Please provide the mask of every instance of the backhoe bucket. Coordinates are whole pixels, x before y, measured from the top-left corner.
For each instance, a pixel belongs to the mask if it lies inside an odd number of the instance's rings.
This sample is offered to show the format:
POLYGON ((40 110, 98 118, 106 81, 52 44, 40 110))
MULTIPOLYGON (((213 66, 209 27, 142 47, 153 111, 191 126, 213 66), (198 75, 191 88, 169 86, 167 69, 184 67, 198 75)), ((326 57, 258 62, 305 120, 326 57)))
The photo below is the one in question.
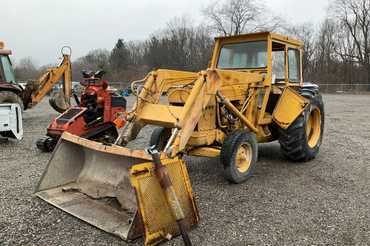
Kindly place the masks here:
MULTIPOLYGON (((134 150, 117 146, 108 146, 89 140, 78 137, 69 133, 64 133, 58 143, 36 190, 36 196, 57 207, 107 232, 114 234, 127 241, 132 240, 145 234, 145 245, 152 245, 179 234, 177 227, 155 174, 151 156, 141 150, 134 150)), ((198 222, 198 213, 196 208, 186 167, 182 160, 176 159, 162 159, 163 164, 167 167, 170 178, 185 214, 186 225, 190 227, 198 222)))
POLYGON ((61 89, 60 91, 55 93, 49 100, 49 103, 52 108, 58 112, 61 113, 65 112, 70 106, 70 103, 67 101, 65 96, 61 89))

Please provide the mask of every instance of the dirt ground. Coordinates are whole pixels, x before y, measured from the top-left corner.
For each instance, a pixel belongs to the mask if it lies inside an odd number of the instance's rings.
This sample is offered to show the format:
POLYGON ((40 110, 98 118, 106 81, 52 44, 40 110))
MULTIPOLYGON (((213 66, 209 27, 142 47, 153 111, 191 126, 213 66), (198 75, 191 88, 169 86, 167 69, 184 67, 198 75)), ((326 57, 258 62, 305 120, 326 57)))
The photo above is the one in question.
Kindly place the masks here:
MULTIPOLYGON (((189 233, 194 245, 370 245, 370 96, 336 95, 325 95, 326 125, 324 140, 318 158, 308 163, 300 164, 288 162, 280 155, 278 143, 260 145, 259 160, 254 177, 244 184, 232 185, 225 181, 221 174, 222 168, 217 159, 197 158, 187 158, 188 168, 201 216, 200 225, 189 233)), ((81 221, 32 196, 35 187, 51 154, 38 152, 34 142, 45 133, 46 126, 55 114, 45 100, 42 104, 24 113, 24 123, 25 135, 23 141, 17 142, 0 143, 0 245, 127 245, 123 241, 81 221)), ((178 238, 164 245, 182 245, 182 241, 178 238)), ((138 240, 129 245, 143 245, 142 240, 138 240)))

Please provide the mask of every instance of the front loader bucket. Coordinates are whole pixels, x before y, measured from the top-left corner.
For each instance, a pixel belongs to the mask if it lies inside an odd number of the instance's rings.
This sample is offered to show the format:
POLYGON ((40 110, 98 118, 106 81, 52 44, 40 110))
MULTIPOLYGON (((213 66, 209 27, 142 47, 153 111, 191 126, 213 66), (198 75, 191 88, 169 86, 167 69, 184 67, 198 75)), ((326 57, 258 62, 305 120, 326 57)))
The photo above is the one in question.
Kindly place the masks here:
MULTIPOLYGON (((145 234, 145 241, 147 245, 153 245, 169 237, 177 235, 178 231, 168 208, 164 194, 153 172, 152 158, 142 150, 134 150, 117 146, 108 146, 78 137, 68 133, 64 133, 58 143, 36 190, 36 196, 57 207, 105 231, 116 235, 125 240, 130 241, 145 234)), ((189 178, 183 161, 178 159, 169 159, 162 162, 167 166, 168 172, 186 216, 186 224, 190 227, 198 222, 198 214, 192 194, 189 178)))

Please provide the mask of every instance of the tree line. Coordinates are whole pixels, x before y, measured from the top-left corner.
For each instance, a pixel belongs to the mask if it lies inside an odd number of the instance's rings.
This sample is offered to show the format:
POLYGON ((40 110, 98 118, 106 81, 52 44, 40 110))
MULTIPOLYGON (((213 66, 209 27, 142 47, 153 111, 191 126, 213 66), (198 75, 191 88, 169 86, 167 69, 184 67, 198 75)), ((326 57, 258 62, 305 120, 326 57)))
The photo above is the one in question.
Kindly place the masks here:
MULTIPOLYGON (((80 71, 86 69, 95 70, 102 69, 107 71, 107 79, 124 83, 143 77, 150 70, 162 68, 197 71, 207 68, 212 51, 214 36, 227 36, 260 31, 272 31, 298 38, 304 42, 304 56, 303 61, 305 81, 313 81, 319 83, 363 83, 370 84, 370 0, 331 0, 326 16, 317 27, 312 23, 306 23, 298 25, 291 24, 282 18, 276 15, 258 0, 224 0, 214 2, 202 10, 205 21, 200 25, 194 25, 188 17, 176 18, 169 22, 165 28, 150 35, 146 40, 138 41, 129 41, 122 38, 118 40, 112 50, 102 49, 96 49, 91 51, 86 55, 77 59, 73 63, 73 80, 81 80, 80 71)), ((40 73, 44 67, 37 69, 30 58, 24 58, 15 67, 16 77, 23 79, 28 79, 32 76, 40 73)))

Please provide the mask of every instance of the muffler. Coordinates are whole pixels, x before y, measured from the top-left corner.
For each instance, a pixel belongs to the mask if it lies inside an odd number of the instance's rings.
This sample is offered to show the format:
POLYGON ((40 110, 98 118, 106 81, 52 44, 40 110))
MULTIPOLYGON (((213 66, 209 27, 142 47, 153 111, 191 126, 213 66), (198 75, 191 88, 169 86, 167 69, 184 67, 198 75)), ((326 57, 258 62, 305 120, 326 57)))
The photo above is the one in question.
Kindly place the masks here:
MULTIPOLYGON (((64 132, 57 145, 36 189, 36 196, 74 216, 103 230, 118 236, 128 242, 145 234, 145 245, 153 245, 177 235, 179 235, 180 231, 172 214, 165 195, 155 174, 155 166, 152 161, 152 157, 143 150, 133 150, 115 145, 109 146, 64 132)), ((166 166, 175 191, 185 215, 184 223, 187 229, 196 224, 199 218, 191 188, 190 182, 185 164, 180 158, 171 159, 161 158, 162 163, 166 166)))

